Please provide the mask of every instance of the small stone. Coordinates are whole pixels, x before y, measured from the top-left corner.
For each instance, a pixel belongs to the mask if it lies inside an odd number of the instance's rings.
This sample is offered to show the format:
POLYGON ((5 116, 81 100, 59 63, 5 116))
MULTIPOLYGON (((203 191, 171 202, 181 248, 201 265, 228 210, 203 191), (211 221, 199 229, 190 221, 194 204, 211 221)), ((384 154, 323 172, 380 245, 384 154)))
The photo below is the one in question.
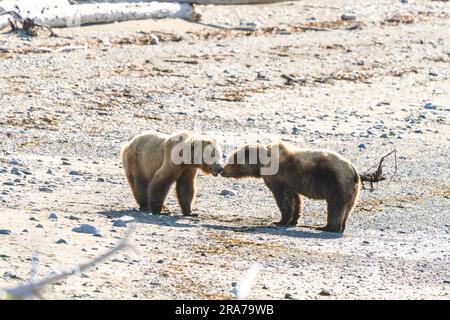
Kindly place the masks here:
POLYGON ((228 196, 231 197, 236 196, 236 193, 234 191, 225 189, 221 191, 220 195, 224 196, 228 196))
POLYGON ((53 174, 52 170, 50 168, 47 170, 47 174, 53 174))
POLYGON ((433 110, 437 109, 437 106, 432 103, 428 102, 430 103, 426 103, 424 106, 425 109, 429 110, 433 110))
POLYGON ((126 227, 128 222, 130 222, 134 221, 134 218, 129 216, 123 216, 118 219, 113 223, 113 227, 126 227))
POLYGON ((380 138, 387 139, 388 137, 389 136, 385 133, 384 133, 380 135, 380 138))
POLYGON ((3 278, 16 279, 19 277, 15 274, 11 272, 4 272, 3 274, 3 278))
POLYGON ((366 145, 363 143, 362 143, 358 145, 358 148, 361 150, 365 150, 366 149, 366 145))
POLYGON ((450 280, 444 280, 443 283, 446 284, 450 284, 450 280))
POLYGON ((15 185, 13 181, 7 181, 3 183, 3 185, 8 186, 14 186, 15 185))
POLYGON ((52 212, 52 214, 51 212, 48 218, 52 220, 57 220, 58 218, 56 214, 57 213, 52 212))
POLYGON ((100 231, 94 226, 87 224, 81 224, 80 226, 72 229, 72 231, 79 233, 93 234, 94 235, 100 234, 100 231))
POLYGON ((21 164, 19 160, 15 159, 11 159, 9 163, 12 165, 20 165, 21 164))
POLYGON ((291 132, 292 132, 293 135, 299 135, 300 133, 300 129, 296 127, 293 127, 291 132))
POLYGON ((67 244, 67 242, 63 239, 59 239, 59 240, 55 242, 58 244, 67 244))
POLYGON ((19 169, 18 169, 15 167, 13 167, 10 172, 10 173, 14 175, 21 176, 22 174, 19 169))
POLYGON ((64 161, 63 160, 62 165, 67 165, 67 166, 71 165, 70 162, 66 161, 64 161))
POLYGON ((155 262, 159 264, 165 263, 164 262, 164 260, 162 259, 159 260, 155 262))
POLYGON ((69 216, 69 220, 73 220, 77 221, 81 220, 81 218, 71 215, 69 216))
POLYGON ((10 235, 12 234, 11 230, 5 229, 0 229, 0 235, 10 235))
POLYGON ((332 294, 329 290, 325 289, 322 289, 319 293, 319 295, 324 296, 331 296, 332 294))
POLYGON ((150 37, 150 44, 153 45, 157 45, 159 43, 159 39, 155 34, 151 34, 150 37))
POLYGON ((356 20, 356 15, 352 14, 345 14, 341 15, 341 20, 347 21, 351 21, 356 20))
POLYGON ((81 174, 79 171, 73 170, 69 172, 69 175, 73 175, 80 176, 81 174))
POLYGON ((39 187, 38 190, 41 192, 45 192, 49 193, 53 192, 53 190, 45 186, 41 186, 43 187, 39 187))
POLYGON ((42 224, 39 224, 34 227, 38 228, 44 228, 42 224))
POLYGON ((284 297, 286 298, 284 299, 288 299, 291 300, 295 298, 291 295, 293 294, 287 293, 286 293, 284 297))
POLYGON ((97 180, 97 182, 105 182, 105 179, 101 177, 100 176, 97 180))

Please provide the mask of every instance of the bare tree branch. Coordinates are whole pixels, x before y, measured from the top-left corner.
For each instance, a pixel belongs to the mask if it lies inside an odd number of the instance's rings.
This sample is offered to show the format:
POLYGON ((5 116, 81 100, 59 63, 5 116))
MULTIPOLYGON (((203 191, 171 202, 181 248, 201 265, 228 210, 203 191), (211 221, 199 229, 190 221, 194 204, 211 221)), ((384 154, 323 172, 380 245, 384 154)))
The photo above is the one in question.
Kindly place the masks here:
POLYGON ((55 274, 49 275, 43 279, 35 281, 31 280, 25 284, 10 288, 0 290, 0 300, 4 295, 6 300, 17 300, 32 299, 40 296, 40 293, 45 286, 51 283, 65 278, 77 273, 80 273, 88 269, 105 260, 114 254, 128 246, 129 237, 134 229, 134 225, 131 224, 126 231, 123 237, 116 246, 112 248, 108 251, 83 264, 62 271, 55 274))

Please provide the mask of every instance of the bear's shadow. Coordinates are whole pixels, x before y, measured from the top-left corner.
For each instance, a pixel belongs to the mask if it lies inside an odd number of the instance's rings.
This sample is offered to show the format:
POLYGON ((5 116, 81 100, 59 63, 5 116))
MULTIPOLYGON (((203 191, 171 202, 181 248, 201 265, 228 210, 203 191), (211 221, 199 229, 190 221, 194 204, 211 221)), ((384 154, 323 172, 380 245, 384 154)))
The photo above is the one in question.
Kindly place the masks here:
POLYGON ((203 223, 201 217, 187 217, 179 215, 153 215, 133 209, 128 210, 108 211, 96 212, 111 219, 117 219, 124 216, 130 216, 134 218, 136 223, 150 224, 169 227, 191 228, 196 227, 203 227, 209 229, 224 231, 230 231, 257 234, 266 234, 300 238, 331 239, 337 239, 342 237, 343 235, 339 233, 323 232, 323 231, 299 229, 299 227, 292 227, 288 228, 282 227, 258 225, 256 226, 240 226, 213 224, 203 223))

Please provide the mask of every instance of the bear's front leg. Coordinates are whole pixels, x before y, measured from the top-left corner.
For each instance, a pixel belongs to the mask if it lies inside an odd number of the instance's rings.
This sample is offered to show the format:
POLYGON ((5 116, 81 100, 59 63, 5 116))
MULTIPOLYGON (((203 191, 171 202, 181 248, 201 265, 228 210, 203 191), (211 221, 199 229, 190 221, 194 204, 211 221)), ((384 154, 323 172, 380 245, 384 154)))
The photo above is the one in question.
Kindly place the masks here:
POLYGON ((196 169, 187 169, 179 178, 176 183, 176 192, 180 207, 184 216, 188 216, 192 215, 192 206, 193 202, 196 192, 196 188, 195 183, 198 170, 196 169))
POLYGON ((150 213, 155 214, 161 214, 163 209, 164 203, 165 200, 172 184, 174 182, 172 176, 166 176, 162 174, 156 174, 152 180, 149 184, 148 191, 148 199, 149 209, 150 213))
POLYGON ((280 221, 274 223, 274 225, 281 226, 289 226, 294 217, 293 218, 293 213, 295 201, 295 197, 296 193, 292 192, 287 185, 279 182, 274 178, 269 179, 265 180, 266 184, 269 188, 273 194, 276 201, 277 205, 280 210, 282 217, 280 221))

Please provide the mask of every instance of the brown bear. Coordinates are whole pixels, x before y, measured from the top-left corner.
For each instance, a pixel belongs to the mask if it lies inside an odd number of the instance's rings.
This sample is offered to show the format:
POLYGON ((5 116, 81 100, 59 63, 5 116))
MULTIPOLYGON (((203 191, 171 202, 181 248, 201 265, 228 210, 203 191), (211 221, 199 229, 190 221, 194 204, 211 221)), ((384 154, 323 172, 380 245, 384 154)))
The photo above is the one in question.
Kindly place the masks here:
POLYGON ((298 149, 282 143, 276 143, 265 146, 261 145, 247 145, 237 150, 228 160, 221 173, 222 176, 235 178, 250 177, 262 178, 274 196, 283 218, 275 224, 285 226, 296 226, 304 204, 301 195, 314 199, 325 199, 327 203, 327 225, 316 228, 325 231, 344 233, 347 220, 359 196, 360 184, 360 179, 357 169, 344 157, 332 151, 321 149, 298 149))
POLYGON ((172 184, 176 182, 176 193, 183 215, 191 215, 193 201, 196 191, 195 183, 198 170, 217 176, 223 167, 219 164, 220 151, 216 141, 207 137, 197 136, 188 132, 182 132, 171 136, 154 132, 146 132, 135 137, 129 142, 123 145, 121 151, 121 158, 126 177, 141 211, 148 211, 154 214, 161 214, 165 200, 172 184))

